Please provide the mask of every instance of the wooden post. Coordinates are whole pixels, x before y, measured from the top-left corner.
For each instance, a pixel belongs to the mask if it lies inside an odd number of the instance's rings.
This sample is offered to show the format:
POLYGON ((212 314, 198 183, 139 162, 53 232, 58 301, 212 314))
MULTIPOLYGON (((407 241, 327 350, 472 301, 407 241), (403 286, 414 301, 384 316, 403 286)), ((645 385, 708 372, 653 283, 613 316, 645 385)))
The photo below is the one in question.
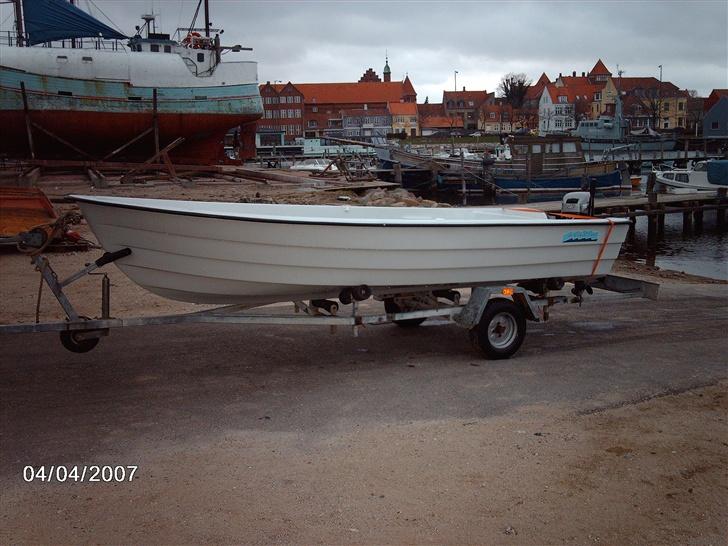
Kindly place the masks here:
POLYGON ((683 213, 683 233, 689 233, 692 229, 692 215, 690 210, 684 210, 683 213))
POLYGON ((665 206, 658 206, 657 223, 657 236, 658 240, 664 240, 665 224, 665 206))
POLYGON ((693 205, 695 209, 693 213, 695 228, 696 231, 698 232, 702 231, 703 227, 703 210, 700 202, 694 202, 693 205))
POLYGON ((727 188, 719 188, 717 194, 717 198, 716 202, 719 207, 716 210, 716 223, 719 228, 721 228, 725 225, 726 217, 726 208, 720 208, 720 205, 725 205, 726 200, 727 188))
POLYGON ((657 194, 653 192, 648 194, 647 214, 648 229, 647 248, 648 246, 647 261, 647 266, 655 266, 655 260, 657 236, 657 220, 656 216, 657 200, 657 194))
POLYGON ((649 174, 647 179, 646 192, 648 196, 651 194, 655 193, 656 174, 652 171, 649 174))
POLYGON ((465 177, 464 158, 464 153, 461 148, 460 152, 461 166, 461 173, 462 195, 462 202, 463 206, 467 206, 467 190, 465 177))
POLYGON ((153 127, 154 133, 155 155, 159 155, 160 151, 159 129, 158 116, 158 95, 157 88, 153 88, 153 127))
POLYGON ((394 177, 395 183, 396 183, 401 186, 402 184, 402 171, 401 164, 398 162, 393 164, 394 177))
POLYGON ((23 104, 27 139, 31 156, 31 160, 36 158, 30 117, 26 90, 24 81, 20 81, 23 104))

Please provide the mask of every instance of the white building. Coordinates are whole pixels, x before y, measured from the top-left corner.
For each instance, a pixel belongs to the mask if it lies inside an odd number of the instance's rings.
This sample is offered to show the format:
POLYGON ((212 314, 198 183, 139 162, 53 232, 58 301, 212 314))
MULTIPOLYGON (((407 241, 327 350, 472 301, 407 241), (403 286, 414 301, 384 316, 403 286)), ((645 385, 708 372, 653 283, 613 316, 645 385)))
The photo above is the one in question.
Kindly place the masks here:
POLYGON ((553 133, 558 133, 573 130, 576 126, 575 105, 567 87, 558 87, 553 84, 548 84, 543 89, 539 103, 539 133, 541 136, 553 133))

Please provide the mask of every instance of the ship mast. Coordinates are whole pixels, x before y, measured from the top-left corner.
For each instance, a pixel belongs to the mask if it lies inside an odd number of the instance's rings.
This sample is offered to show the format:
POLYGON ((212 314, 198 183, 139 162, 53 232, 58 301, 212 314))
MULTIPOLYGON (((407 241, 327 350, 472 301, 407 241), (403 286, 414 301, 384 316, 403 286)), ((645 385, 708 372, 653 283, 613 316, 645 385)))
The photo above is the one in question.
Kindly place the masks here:
POLYGON ((209 10, 209 2, 208 0, 204 0, 204 6, 205 28, 205 36, 208 37, 210 36, 210 31, 209 10))
POLYGON ((18 47, 22 47, 24 44, 24 39, 23 18, 22 13, 21 0, 14 0, 15 16, 16 23, 17 43, 16 41, 18 47))

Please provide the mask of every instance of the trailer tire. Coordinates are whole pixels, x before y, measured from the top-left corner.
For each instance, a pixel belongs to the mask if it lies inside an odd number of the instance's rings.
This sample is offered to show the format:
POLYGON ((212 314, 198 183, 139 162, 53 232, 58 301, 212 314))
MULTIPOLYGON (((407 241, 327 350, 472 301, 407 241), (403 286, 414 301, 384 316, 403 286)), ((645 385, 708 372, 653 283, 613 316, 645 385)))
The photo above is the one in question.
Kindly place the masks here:
MULTIPOLYGON (((410 328, 418 326, 423 323, 427 319, 423 317, 423 318, 406 319, 396 320, 393 321, 397 326, 405 328, 410 328)), ((386 313, 401 313, 406 311, 401 309, 399 305, 391 298, 385 298, 384 303, 386 313)))
POLYGON ((97 337, 85 339, 78 339, 74 334, 77 332, 69 331, 60 331, 60 339, 63 346, 68 350, 75 353, 85 353, 90 351, 96 347, 100 339, 97 337))
POLYGON ((496 360, 509 358, 517 352, 524 340, 526 332, 526 319, 524 311, 521 306, 510 300, 502 298, 495 298, 488 303, 477 326, 471 330, 471 337, 487 358, 496 360))

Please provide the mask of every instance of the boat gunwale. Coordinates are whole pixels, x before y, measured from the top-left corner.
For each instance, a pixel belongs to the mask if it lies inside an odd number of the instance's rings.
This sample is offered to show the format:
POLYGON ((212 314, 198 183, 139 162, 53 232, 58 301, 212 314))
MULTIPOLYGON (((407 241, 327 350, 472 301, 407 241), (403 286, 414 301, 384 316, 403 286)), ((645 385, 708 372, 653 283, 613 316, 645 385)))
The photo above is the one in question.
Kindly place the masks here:
MULTIPOLYGON (((78 202, 96 205, 148 212, 214 219, 261 223, 332 226, 367 227, 431 228, 496 227, 542 227, 546 226, 557 227, 588 226, 618 224, 628 224, 630 219, 622 218, 606 218, 568 219, 559 218, 555 219, 546 218, 539 221, 517 222, 489 222, 453 223, 399 223, 389 221, 371 222, 357 222, 358 219, 348 219, 344 221, 334 221, 295 219, 287 219, 279 217, 262 218, 198 212, 183 210, 173 210, 156 208, 148 206, 123 203, 116 203, 99 200, 95 197, 72 195, 70 197, 78 202)), ((308 206, 291 204, 287 206, 308 206)))

